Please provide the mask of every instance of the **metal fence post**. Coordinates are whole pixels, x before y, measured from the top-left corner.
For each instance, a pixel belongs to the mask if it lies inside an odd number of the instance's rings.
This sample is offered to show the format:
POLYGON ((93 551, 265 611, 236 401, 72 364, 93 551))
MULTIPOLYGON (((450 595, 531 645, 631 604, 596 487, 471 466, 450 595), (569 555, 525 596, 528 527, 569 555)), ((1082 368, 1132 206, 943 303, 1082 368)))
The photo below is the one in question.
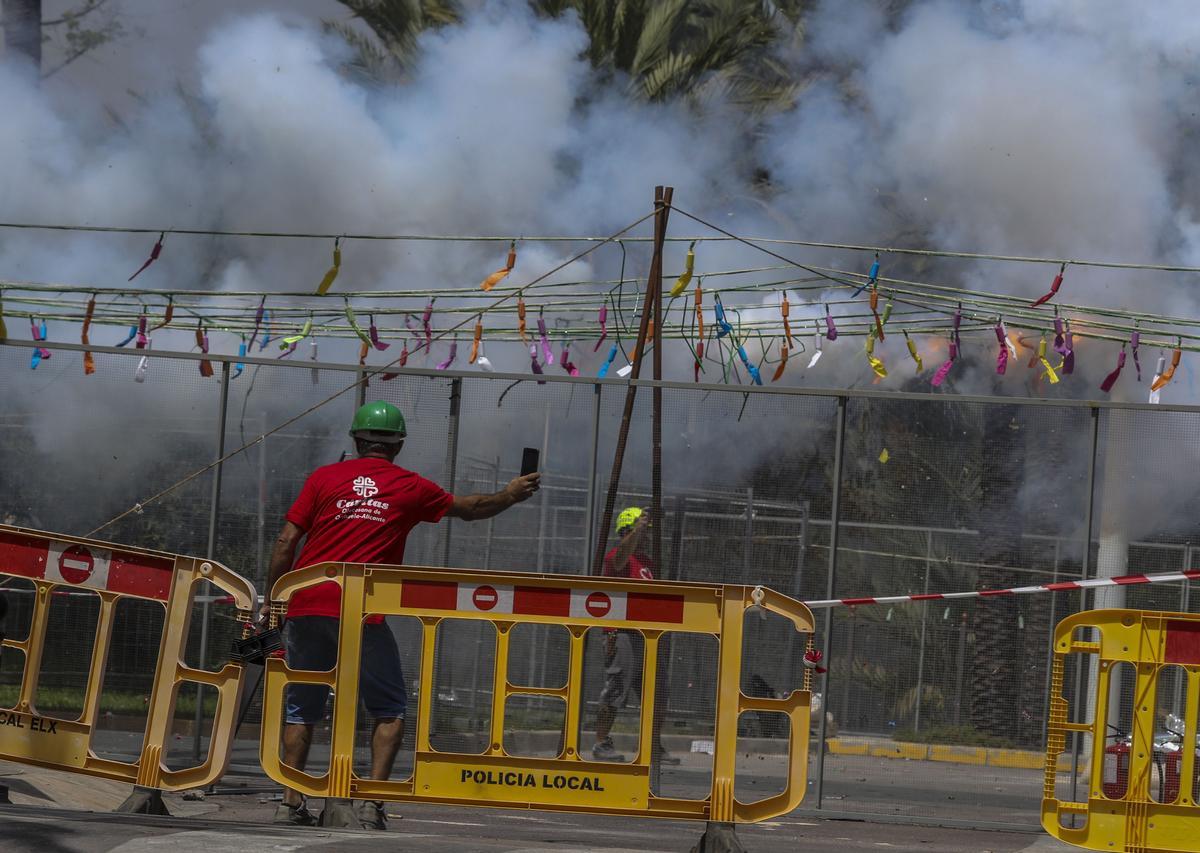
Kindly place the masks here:
MULTIPOLYGON (((928 601, 923 601, 921 605, 921 623, 917 673, 917 692, 914 713, 914 731, 920 732, 921 713, 923 694, 923 684, 927 628, 928 601)), ((926 552, 923 590, 923 594, 928 594, 930 581, 932 549, 932 530, 926 530, 926 552)))
MULTIPOLYGON (((456 486, 456 477, 462 390, 462 379, 457 377, 451 380, 449 419, 449 435, 447 445, 446 477, 447 481, 447 490, 453 493, 456 486)), ((446 517, 443 535, 443 544, 442 565, 447 568, 450 564, 450 559, 452 540, 452 518, 446 517)))
MULTIPOLYGON (((1095 498, 1095 476, 1098 451, 1099 409, 1093 406, 1090 410, 1091 422, 1091 447, 1086 484, 1087 494, 1083 554, 1081 564, 1081 579, 1086 580, 1089 573, 1091 540, 1095 498)), ((1070 795, 1071 801, 1077 801, 1077 792, 1081 738, 1080 733, 1075 733, 1073 739, 1070 795)), ((1081 665, 1077 665, 1074 709, 1076 722, 1080 720, 1084 702, 1083 695, 1087 678, 1081 665)), ((1087 589, 1080 591, 1080 612, 1087 609, 1087 589)))
POLYGON ((594 392, 592 434, 592 446, 588 477, 585 516, 585 547, 581 570, 577 574, 587 574, 589 569, 589 561, 595 549, 595 506, 596 484, 598 473, 598 450, 602 395, 602 385, 597 383, 593 385, 594 392))
MULTIPOLYGON (((840 497, 847 401, 846 396, 838 396, 837 401, 834 460, 830 523, 828 571, 825 598, 830 599, 834 598, 838 553, 840 497)), ((816 808, 820 810, 823 793, 823 778, 829 699, 829 670, 821 675, 822 706, 818 724, 818 750, 816 758, 816 808)), ((827 608, 823 644, 826 655, 831 655, 833 635, 833 608, 827 608)))
MULTIPOLYGON (((219 398, 216 459, 211 496, 207 550, 208 559, 214 559, 220 511, 220 502, 223 474, 223 465, 220 461, 225 454, 226 427, 230 374, 230 365, 227 361, 221 363, 221 380, 219 398)), ((196 702, 192 751, 194 760, 199 761, 201 749, 201 733, 203 722, 203 686, 197 683, 195 691, 196 702)), ((207 653, 210 606, 207 595, 202 606, 201 631, 198 656, 199 668, 205 668, 207 653)))

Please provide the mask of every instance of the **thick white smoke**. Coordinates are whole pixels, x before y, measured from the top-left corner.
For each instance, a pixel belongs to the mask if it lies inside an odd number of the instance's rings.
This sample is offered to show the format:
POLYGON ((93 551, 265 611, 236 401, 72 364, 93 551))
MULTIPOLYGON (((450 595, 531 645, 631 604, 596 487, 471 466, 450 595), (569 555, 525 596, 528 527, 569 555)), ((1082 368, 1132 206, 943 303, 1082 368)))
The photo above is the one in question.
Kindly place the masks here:
MULTIPOLYGON (((1186 168, 1197 103, 1191 50, 1198 21, 1186 2, 1139 4, 1066 0, 970 5, 921 1, 890 17, 868 0, 828 0, 815 8, 793 64, 806 81, 796 106, 753 133, 718 102, 701 114, 680 104, 638 105, 625 96, 622 79, 602 85, 581 55, 587 39, 577 19, 538 19, 519 1, 474 7, 463 24, 422 37, 422 56, 411 79, 399 87, 369 90, 339 71, 347 48, 314 20, 235 14, 212 31, 197 54, 178 56, 160 85, 113 123, 86 92, 42 92, 14 65, 0 67, 0 99, 8 108, 0 137, 0 217, 9 220, 212 228, 444 234, 607 234, 648 210, 654 184, 673 184, 677 203, 741 234, 1033 255, 1191 263, 1200 260, 1196 184, 1186 168), (168 85, 174 76, 196 81, 183 98, 168 85), (769 188, 750 182, 755 165, 769 173, 769 188)), ((311 291, 327 266, 331 247, 317 241, 217 240, 174 236, 159 261, 138 283, 146 287, 311 291)), ((7 278, 119 287, 149 250, 149 237, 3 231, 0 262, 7 278)), ((349 242, 338 287, 359 290, 476 285, 503 258, 503 245, 349 242)), ((1061 301, 1195 316, 1198 307, 1179 275, 1073 268, 1061 301)), ((884 273, 1033 297, 1046 289, 1054 269, 1016 264, 927 262, 885 256, 884 273)), ((828 343, 821 364, 807 372, 808 353, 795 356, 782 382, 848 387, 871 380, 860 338, 828 343)), ((999 382, 991 369, 995 342, 988 335, 967 342, 976 362, 952 373, 955 390, 1025 394, 1031 373, 1020 359, 999 382)), ((1091 397, 1116 358, 1116 344, 1084 344, 1075 376, 1046 393, 1091 397)), ((745 247, 707 242, 699 246, 697 272, 773 262, 745 247)), ((572 246, 524 244, 511 283, 523 283, 571 255, 572 246)), ((847 296, 841 289, 793 296, 793 321, 808 343, 822 302, 847 296)), ((783 250, 803 262, 865 271, 871 258, 843 251, 783 250)), ((614 278, 621 253, 608 246, 562 276, 614 278)), ((912 374, 902 339, 893 334, 878 349, 898 381, 912 374)), ((526 369, 529 357, 518 347, 491 345, 487 355, 501 368, 526 369)), ((208 408, 178 383, 164 390, 164 405, 208 408)), ((1187 358, 1163 402, 1191 401, 1187 358)), ((1143 400, 1148 388, 1132 381, 1131 364, 1112 397, 1143 400)), ((68 355, 60 368, 78 393, 95 397, 68 355)), ((594 374, 605 351, 592 356, 590 344, 576 349, 580 368, 594 374)), ((691 360, 682 350, 668 364, 674 378, 690 378, 691 360)), ((644 275, 646 253, 631 249, 626 274, 644 275)), ((676 213, 673 235, 705 233, 676 213)), ((669 249, 667 272, 680 270, 684 247, 669 249)), ((352 347, 328 345, 322 356, 352 358, 352 347)), ((214 346, 231 353, 237 338, 214 335, 214 346)), ((773 296, 750 300, 771 315, 778 303, 773 296)), ((122 335, 112 329, 92 332, 95 342, 122 335)), ((185 334, 155 344, 189 346, 185 334)), ((71 341, 77 329, 51 329, 71 341)))

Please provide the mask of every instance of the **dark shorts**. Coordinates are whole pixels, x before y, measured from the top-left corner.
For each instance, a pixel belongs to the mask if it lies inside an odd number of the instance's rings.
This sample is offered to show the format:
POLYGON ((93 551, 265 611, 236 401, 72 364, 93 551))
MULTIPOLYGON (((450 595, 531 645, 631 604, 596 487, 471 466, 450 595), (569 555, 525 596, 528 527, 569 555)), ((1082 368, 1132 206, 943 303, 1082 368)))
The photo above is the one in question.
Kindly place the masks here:
POLYGON ((630 635, 626 632, 621 631, 615 634, 615 640, 610 643, 609 638, 605 636, 605 684, 599 698, 600 704, 615 709, 620 709, 628 706, 632 694, 640 693, 643 673, 643 663, 641 649, 635 652, 630 635))
MULTIPOLYGON (((407 694, 400 659, 394 636, 385 623, 363 625, 362 650, 359 690, 360 699, 372 717, 404 719, 406 711, 407 694)), ((302 616, 288 619, 285 626, 286 661, 290 669, 328 671, 337 667, 339 619, 325 616, 302 616)), ((326 685, 292 684, 287 687, 287 722, 295 724, 314 724, 323 721, 330 688, 326 685)))

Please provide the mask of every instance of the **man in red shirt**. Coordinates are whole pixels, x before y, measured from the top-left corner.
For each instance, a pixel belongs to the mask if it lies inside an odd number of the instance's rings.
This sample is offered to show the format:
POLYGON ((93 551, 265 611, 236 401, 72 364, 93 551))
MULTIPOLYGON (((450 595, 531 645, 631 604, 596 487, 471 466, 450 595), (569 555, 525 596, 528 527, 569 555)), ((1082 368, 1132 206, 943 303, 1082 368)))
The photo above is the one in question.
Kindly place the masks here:
MULTIPOLYGON (((532 496, 539 489, 539 473, 513 479, 504 490, 492 495, 453 496, 422 476, 393 464, 407 434, 404 419, 397 407, 380 400, 360 407, 351 426, 358 457, 320 468, 309 476, 290 510, 271 554, 268 589, 287 571, 327 561, 402 565, 407 535, 420 522, 435 523, 446 516, 468 520, 487 519, 532 496), (307 537, 298 559, 293 559, 300 538, 307 537)), ((395 638, 380 616, 369 616, 363 625, 360 695, 374 722, 371 745, 373 779, 388 779, 402 740, 407 695, 395 638)), ((287 663, 297 670, 331 670, 337 665, 341 589, 335 582, 324 582, 295 593, 289 603, 285 631, 287 663)), ((329 690, 325 685, 297 684, 288 687, 286 723, 283 736, 283 762, 298 769, 305 768, 314 726, 323 719, 329 690)), ((316 822, 299 793, 288 788, 274 819, 278 823, 310 825, 316 822)), ((382 802, 358 801, 353 806, 362 828, 387 828, 382 802)))
MULTIPOLYGON (((596 743, 591 751, 597 760, 624 761, 625 756, 617 752, 610 735, 618 711, 626 706, 632 692, 641 690, 644 650, 633 651, 633 638, 643 640, 639 632, 607 629, 604 633, 605 685, 600 695, 596 723, 596 743)), ((604 556, 603 576, 639 580, 653 580, 653 561, 641 551, 645 532, 649 525, 649 515, 640 507, 628 507, 617 516, 616 529, 620 542, 604 556)), ((656 746, 656 760, 663 764, 680 764, 679 759, 670 755, 660 741, 656 746)), ((656 706, 665 707, 665 692, 659 691, 656 706)))

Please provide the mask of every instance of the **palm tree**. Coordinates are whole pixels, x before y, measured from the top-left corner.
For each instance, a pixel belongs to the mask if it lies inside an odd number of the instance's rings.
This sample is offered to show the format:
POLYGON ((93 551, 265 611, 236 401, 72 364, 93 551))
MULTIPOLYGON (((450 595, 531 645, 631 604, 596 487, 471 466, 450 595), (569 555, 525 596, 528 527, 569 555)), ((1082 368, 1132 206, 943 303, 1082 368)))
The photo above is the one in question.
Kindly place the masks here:
POLYGON ((354 51, 355 57, 347 66, 354 72, 376 83, 397 82, 407 76, 417 56, 417 39, 424 31, 456 24, 461 20, 461 11, 456 0, 337 0, 370 30, 370 35, 347 23, 338 21, 325 21, 325 28, 342 36, 354 51))
MULTIPOLYGON (((539 15, 556 18, 573 11, 590 37, 586 57, 601 74, 625 78, 630 96, 654 103, 684 96, 695 104, 721 96, 751 111, 790 105, 799 85, 783 58, 783 49, 800 39, 802 32, 802 1, 794 0, 747 2, 743 0, 530 0, 539 15)), ((417 55, 417 38, 423 30, 455 24, 461 20, 461 9, 456 0, 338 0, 371 30, 372 37, 344 23, 327 22, 327 27, 343 35, 355 50, 354 69, 377 81, 401 79, 417 55)))

